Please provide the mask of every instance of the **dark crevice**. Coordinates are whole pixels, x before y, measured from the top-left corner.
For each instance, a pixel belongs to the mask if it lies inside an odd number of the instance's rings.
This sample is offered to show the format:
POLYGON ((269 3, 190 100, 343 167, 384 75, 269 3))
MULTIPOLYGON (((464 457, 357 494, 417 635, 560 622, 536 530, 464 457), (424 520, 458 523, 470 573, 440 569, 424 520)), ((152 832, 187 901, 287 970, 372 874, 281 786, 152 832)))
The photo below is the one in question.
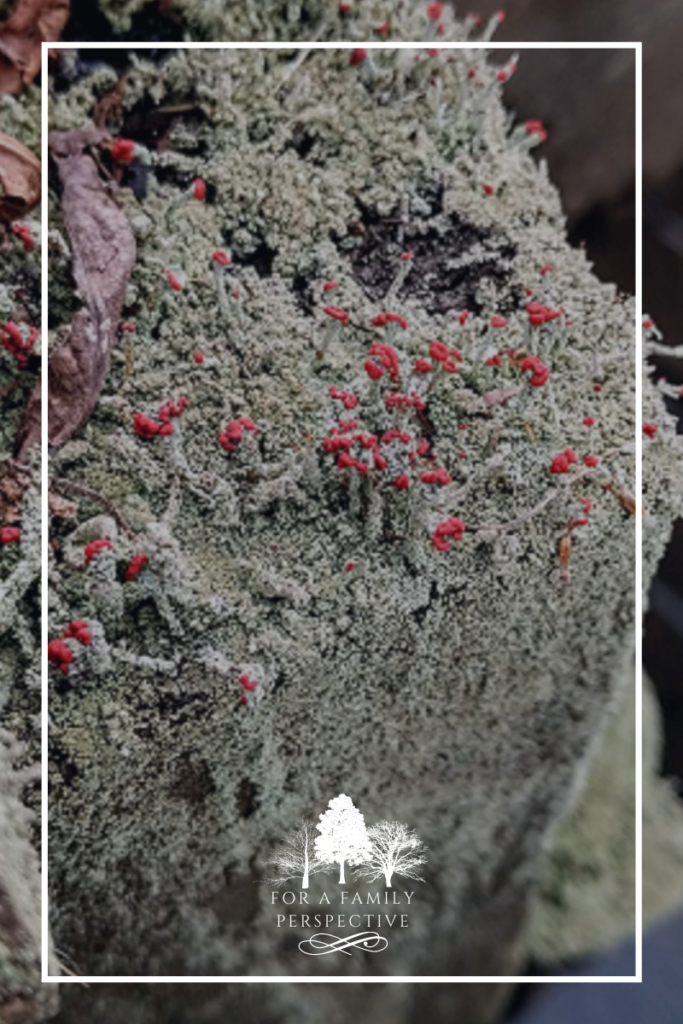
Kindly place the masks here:
MULTIPOLYGON (((431 315, 466 308, 475 313, 483 312, 476 294, 485 281, 500 287, 506 285, 512 274, 511 262, 516 252, 515 246, 489 229, 474 224, 454 214, 450 215, 446 229, 413 221, 404 225, 401 244, 398 240, 402 219, 397 209, 385 218, 361 207, 362 242, 350 257, 354 277, 371 299, 378 303, 382 300, 396 276, 399 266, 398 257, 402 249, 412 252, 410 272, 398 292, 399 298, 416 298, 431 315), (476 246, 485 248, 487 254, 477 261, 457 267, 448 266, 451 261, 468 253, 476 246)), ((435 207, 441 202, 437 191, 433 199, 435 207)))

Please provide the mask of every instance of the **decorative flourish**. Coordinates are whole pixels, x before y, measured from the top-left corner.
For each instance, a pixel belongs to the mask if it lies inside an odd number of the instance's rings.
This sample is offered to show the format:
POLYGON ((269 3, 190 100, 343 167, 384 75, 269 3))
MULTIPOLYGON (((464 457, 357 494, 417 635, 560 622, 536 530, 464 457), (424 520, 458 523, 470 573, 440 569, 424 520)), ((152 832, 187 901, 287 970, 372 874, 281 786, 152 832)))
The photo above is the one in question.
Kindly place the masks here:
POLYGON ((369 952, 377 952, 384 951, 388 945, 388 940, 376 932, 367 931, 353 934, 347 938, 339 938, 329 933, 317 933, 308 939, 302 940, 299 944, 299 949, 308 955, 325 955, 330 953, 341 952, 351 955, 348 947, 359 947, 369 952), (331 938, 331 942, 324 941, 331 938))

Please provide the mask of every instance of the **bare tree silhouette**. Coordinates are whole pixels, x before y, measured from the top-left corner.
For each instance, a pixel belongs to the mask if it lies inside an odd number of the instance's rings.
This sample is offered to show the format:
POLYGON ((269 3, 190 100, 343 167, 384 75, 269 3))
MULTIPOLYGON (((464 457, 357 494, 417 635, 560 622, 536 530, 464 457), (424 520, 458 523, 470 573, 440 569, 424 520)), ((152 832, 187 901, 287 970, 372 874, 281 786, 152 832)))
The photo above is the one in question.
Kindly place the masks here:
POLYGON ((344 867, 347 860, 351 865, 361 863, 367 859, 371 852, 368 837, 368 833, 362 813, 355 807, 350 797, 343 794, 330 800, 327 811, 320 815, 320 822, 318 826, 319 835, 315 843, 317 853, 324 861, 340 863, 339 884, 345 884, 344 867))
POLYGON ((277 877, 263 879, 264 884, 279 887, 294 878, 302 878, 301 888, 308 888, 310 875, 329 868, 329 862, 318 856, 315 849, 316 827, 314 823, 302 818, 294 827, 282 834, 281 842, 266 863, 276 865, 280 873, 277 877))
POLYGON ((370 881, 374 881, 384 875, 386 887, 392 887, 392 877, 394 873, 416 880, 424 881, 419 872, 419 867, 427 861, 423 853, 427 848, 414 831, 399 822, 386 820, 379 822, 368 829, 371 853, 367 860, 355 871, 355 877, 362 877, 370 881))

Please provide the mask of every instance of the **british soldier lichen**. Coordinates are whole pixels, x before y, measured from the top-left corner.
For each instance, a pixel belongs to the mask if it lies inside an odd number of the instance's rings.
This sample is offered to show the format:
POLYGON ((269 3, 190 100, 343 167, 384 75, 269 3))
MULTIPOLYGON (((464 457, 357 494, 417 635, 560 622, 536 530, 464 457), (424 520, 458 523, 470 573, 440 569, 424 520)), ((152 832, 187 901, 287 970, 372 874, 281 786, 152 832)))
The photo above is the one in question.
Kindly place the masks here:
MULTIPOLYGON (((265 906, 258 902, 242 943, 214 944, 192 907, 224 883, 225 853, 245 873, 257 845, 308 809, 327 780, 344 778, 372 812, 387 804, 419 823, 455 907, 473 905, 516 857, 520 821, 529 865, 568 792, 576 765, 601 721, 633 622, 633 519, 621 501, 633 493, 634 395, 632 304, 593 276, 584 254, 567 246, 559 197, 529 153, 545 129, 510 125, 498 97, 503 84, 480 51, 318 51, 297 54, 264 50, 180 52, 159 63, 133 57, 114 134, 136 142, 120 195, 136 234, 139 248, 124 317, 136 326, 116 352, 99 404, 82 432, 55 455, 53 472, 83 489, 79 526, 55 529, 52 634, 58 640, 72 620, 85 620, 93 638, 54 679, 55 772, 52 879, 59 946, 78 946, 83 908, 95 874, 120 880, 131 843, 142 851, 135 866, 144 902, 163 879, 174 917, 151 941, 138 901, 111 900, 107 968, 126 970, 141 948, 158 967, 180 957, 187 970, 241 971, 267 946, 265 906), (132 129, 151 97, 158 106, 182 109, 157 150, 149 151, 132 129), (200 802, 176 781, 182 759, 202 760, 210 777, 200 802), (96 821, 88 807, 122 788, 148 797, 134 807, 106 801, 96 821), (84 566, 83 547, 105 536, 112 542, 84 566), (184 396, 182 417, 157 411, 184 396), (129 581, 129 568, 141 553, 149 559, 129 581), (110 503, 106 532, 96 494, 110 503), (79 820, 76 846, 65 834, 79 820)), ((53 127, 81 125, 114 76, 101 69, 50 99, 53 127)), ((404 38, 419 22, 425 41, 467 34, 475 26, 419 5, 391 28, 404 38)), ((209 16, 251 32, 269 13, 246 3, 209 16)), ((382 5, 362 3, 342 17, 382 27, 382 5)), ((421 951, 399 939, 392 963, 414 967, 421 951)), ((77 953, 85 968, 100 969, 102 958, 84 943, 77 953)), ((435 894, 427 898, 429 920, 445 920, 435 894)), ((527 868, 509 884, 525 892, 527 868)))

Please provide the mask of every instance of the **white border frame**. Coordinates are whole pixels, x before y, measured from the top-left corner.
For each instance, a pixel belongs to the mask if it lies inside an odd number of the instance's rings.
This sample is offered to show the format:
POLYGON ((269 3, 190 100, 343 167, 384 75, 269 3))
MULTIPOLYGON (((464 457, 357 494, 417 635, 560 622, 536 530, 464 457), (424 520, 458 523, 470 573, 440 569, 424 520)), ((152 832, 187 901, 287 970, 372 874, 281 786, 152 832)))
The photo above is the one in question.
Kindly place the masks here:
MULTIPOLYGON (((281 983, 392 984, 415 983, 500 983, 541 981, 545 983, 642 983, 642 629, 642 514, 636 514, 635 630, 636 742, 635 757, 636 779, 636 890, 635 912, 636 974, 626 976, 573 976, 569 975, 479 976, 282 976, 258 975, 236 976, 53 976, 49 975, 48 908, 48 663, 47 659, 48 627, 47 614, 43 615, 41 626, 42 655, 41 744, 43 771, 41 797, 42 819, 42 908, 41 981, 45 983, 79 983, 85 985, 103 983, 281 983)), ((42 67, 47 68, 49 49, 79 50, 98 49, 126 50, 233 49, 353 49, 360 45, 368 49, 385 49, 494 50, 633 50, 636 58, 635 91, 636 148, 635 152, 636 282, 635 308, 636 450, 636 493, 640 502, 642 489, 642 306, 642 42, 573 43, 517 42, 443 42, 439 39, 432 42, 267 42, 221 43, 212 42, 126 43, 42 43, 42 67)), ((41 225, 42 355, 42 563, 41 586, 43 609, 47 606, 48 582, 47 546, 49 542, 47 431, 47 400, 48 218, 45 204, 41 225)), ((41 88, 42 110, 42 193, 45 203, 48 193, 48 75, 43 73, 41 88)))

